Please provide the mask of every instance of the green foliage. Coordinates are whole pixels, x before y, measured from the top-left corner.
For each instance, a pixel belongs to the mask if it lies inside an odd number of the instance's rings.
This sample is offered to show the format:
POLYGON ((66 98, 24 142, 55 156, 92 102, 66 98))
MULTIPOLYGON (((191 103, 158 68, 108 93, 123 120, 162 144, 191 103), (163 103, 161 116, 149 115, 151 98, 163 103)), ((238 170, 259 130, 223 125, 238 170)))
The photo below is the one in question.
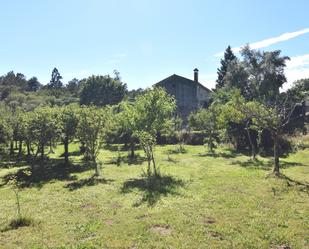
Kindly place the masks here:
POLYGON ((12 139, 13 135, 13 130, 11 125, 10 124, 10 117, 11 115, 7 109, 7 108, 4 107, 0 105, 0 146, 3 145, 5 145, 12 139))
POLYGON ((95 171, 96 175, 100 175, 100 168, 97 162, 97 158, 100 150, 102 146, 106 140, 107 135, 110 128, 111 118, 111 107, 99 108, 91 106, 89 107, 82 107, 79 114, 79 121, 77 129, 78 136, 80 140, 84 143, 85 149, 86 149, 85 154, 90 160, 93 164, 95 171))
POLYGON ((157 175, 157 171, 154 159, 153 150, 153 149, 156 144, 156 137, 153 135, 144 131, 140 131, 137 135, 139 139, 141 145, 146 155, 148 162, 147 172, 147 176, 150 177, 152 174, 157 175), (152 173, 151 166, 151 161, 153 161, 153 171, 152 173))
POLYGON ((309 79, 302 79, 293 83, 292 87, 286 91, 288 92, 286 93, 288 97, 290 102, 294 103, 301 102, 307 99, 308 101, 309 97, 309 79))
POLYGON ((216 145, 219 141, 219 129, 220 129, 218 121, 218 117, 220 113, 220 106, 218 105, 213 104, 207 109, 202 109, 200 110, 196 113, 191 114, 189 117, 189 125, 190 129, 198 131, 201 131, 204 135, 205 136, 204 140, 207 145, 210 152, 214 152, 214 148, 216 148, 216 145))
POLYGON ((217 82, 216 87, 216 89, 219 89, 225 86, 225 77, 227 73, 228 68, 231 62, 236 59, 236 57, 233 52, 230 46, 228 46, 224 54, 224 58, 220 60, 221 65, 219 69, 218 67, 217 73, 218 77, 216 81, 217 82))
POLYGON ((135 104, 135 117, 136 131, 136 135, 141 143, 146 154, 148 161, 148 174, 150 177, 150 165, 152 160, 153 171, 156 175, 157 173, 153 151, 153 147, 155 146, 158 133, 166 129, 167 125, 170 125, 170 121, 173 115, 176 108, 176 103, 174 97, 168 95, 164 89, 159 87, 155 88, 147 91, 143 94, 138 97, 135 104))
MULTIPOLYGON (((16 221, 21 221, 23 218, 21 212, 20 200, 19 191, 19 184, 18 179, 16 175, 13 175, 8 182, 9 187, 10 186, 14 193, 16 198, 16 206, 18 218, 16 221)), ((21 171, 24 175, 29 176, 31 175, 31 171, 27 170, 29 169, 25 169, 21 171)))
POLYGON ((279 88, 286 82, 286 78, 284 74, 284 69, 286 66, 286 62, 290 57, 282 56, 280 55, 281 51, 259 51, 253 50, 248 46, 246 46, 241 50, 242 60, 234 59, 228 66, 227 71, 224 77, 225 86, 227 89, 234 88, 238 88, 243 96, 248 100, 256 100, 267 103, 276 99, 279 94, 279 88))
POLYGON ((61 89, 63 87, 63 83, 61 82, 62 78, 62 77, 59 72, 57 68, 54 68, 51 75, 51 79, 48 85, 46 86, 50 89, 61 89))
POLYGON ((83 85, 80 95, 80 105, 93 105, 102 107, 102 106, 119 104, 124 97, 127 89, 126 84, 122 83, 119 78, 113 78, 109 76, 90 76, 83 85))
POLYGON ((64 145, 64 150, 65 164, 68 164, 69 156, 69 144, 73 141, 76 136, 77 128, 79 120, 78 113, 79 115, 79 106, 77 105, 72 104, 58 109, 58 114, 59 124, 61 132, 60 136, 62 141, 64 145))
POLYGON ((58 140, 61 134, 61 125, 59 121, 59 117, 57 112, 55 109, 48 107, 41 107, 43 108, 38 108, 34 111, 29 114, 29 128, 28 126, 29 137, 32 143, 34 143, 38 149, 37 155, 40 151, 42 161, 44 158, 44 150, 47 145, 53 146, 54 142, 58 140))
POLYGON ((172 117, 176 108, 176 103, 174 97, 168 95, 164 89, 159 87, 147 91, 143 94, 138 97, 134 106, 136 111, 137 119, 137 130, 146 132, 156 136, 160 131, 164 130, 169 123, 168 122, 172 117))

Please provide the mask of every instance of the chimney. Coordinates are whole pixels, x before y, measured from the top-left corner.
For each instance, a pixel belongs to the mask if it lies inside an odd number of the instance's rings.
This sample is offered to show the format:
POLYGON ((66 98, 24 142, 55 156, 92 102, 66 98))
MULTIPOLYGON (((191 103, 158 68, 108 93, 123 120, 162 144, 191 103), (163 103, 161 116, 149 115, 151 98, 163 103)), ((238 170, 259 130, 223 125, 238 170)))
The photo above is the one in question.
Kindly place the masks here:
POLYGON ((194 81, 197 82, 198 82, 198 73, 199 71, 196 67, 194 70, 194 81))

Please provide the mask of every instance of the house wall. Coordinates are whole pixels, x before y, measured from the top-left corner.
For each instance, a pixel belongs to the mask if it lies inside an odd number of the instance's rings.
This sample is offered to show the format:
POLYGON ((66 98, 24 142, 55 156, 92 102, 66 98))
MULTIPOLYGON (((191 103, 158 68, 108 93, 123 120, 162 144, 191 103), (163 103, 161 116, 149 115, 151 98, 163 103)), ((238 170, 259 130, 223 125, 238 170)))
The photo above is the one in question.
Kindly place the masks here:
POLYGON ((209 102, 209 98, 210 96, 209 92, 202 87, 198 85, 197 88, 197 94, 198 108, 202 108, 206 107, 209 102))
POLYGON ((191 112, 195 111, 199 108, 206 107, 209 100, 209 92, 202 87, 198 84, 191 81, 185 78, 174 75, 156 84, 165 88, 168 93, 175 96, 177 106, 177 110, 178 114, 183 120, 186 125, 187 119, 191 112))

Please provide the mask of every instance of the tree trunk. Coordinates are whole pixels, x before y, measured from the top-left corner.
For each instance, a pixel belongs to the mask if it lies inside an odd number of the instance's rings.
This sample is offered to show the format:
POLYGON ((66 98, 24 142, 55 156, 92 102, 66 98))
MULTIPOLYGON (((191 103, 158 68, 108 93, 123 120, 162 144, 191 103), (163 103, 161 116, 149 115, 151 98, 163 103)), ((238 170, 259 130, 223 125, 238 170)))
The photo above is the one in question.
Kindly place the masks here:
POLYGON ((18 154, 18 159, 21 159, 22 155, 22 140, 19 141, 18 154))
POLYGON ((151 167, 150 169, 151 163, 151 158, 149 157, 147 157, 148 161, 147 174, 150 179, 151 173, 151 167))
POLYGON ((10 155, 14 155, 14 141, 11 141, 10 146, 10 155))
POLYGON ((135 144, 132 140, 130 144, 130 148, 131 154, 130 152, 130 157, 132 160, 135 156, 135 144))
POLYGON ((155 177, 157 174, 156 165, 154 157, 152 148, 150 149, 151 153, 151 158, 153 165, 154 173, 155 177))
POLYGON ((94 158, 93 162, 95 169, 95 176, 99 176, 100 175, 100 171, 99 170, 98 165, 95 159, 94 158))
POLYGON ((214 153, 213 138, 213 134, 211 133, 210 132, 209 137, 208 145, 210 153, 214 154, 212 153, 214 153))
POLYGON ((256 158, 256 152, 255 147, 252 140, 250 132, 250 129, 248 128, 248 124, 247 122, 246 128, 249 141, 251 148, 251 155, 253 160, 257 159, 256 158))
POLYGON ((67 166, 69 162, 69 150, 68 152, 69 146, 69 142, 67 137, 65 137, 64 142, 64 157, 65 165, 67 166))
POLYGON ((41 159, 43 162, 44 158, 44 145, 41 145, 41 159))
POLYGON ((82 140, 81 142, 80 151, 81 154, 84 154, 86 150, 85 144, 82 140))
POLYGON ((278 133, 276 130, 273 137, 274 141, 274 166, 273 173, 277 176, 281 175, 280 174, 280 167, 279 160, 278 143, 278 133))
POLYGON ((50 149, 49 153, 52 154, 54 154, 53 146, 52 139, 50 142, 50 149))
POLYGON ((29 141, 26 142, 27 150, 27 155, 29 158, 31 154, 31 150, 30 146, 31 146, 29 141))

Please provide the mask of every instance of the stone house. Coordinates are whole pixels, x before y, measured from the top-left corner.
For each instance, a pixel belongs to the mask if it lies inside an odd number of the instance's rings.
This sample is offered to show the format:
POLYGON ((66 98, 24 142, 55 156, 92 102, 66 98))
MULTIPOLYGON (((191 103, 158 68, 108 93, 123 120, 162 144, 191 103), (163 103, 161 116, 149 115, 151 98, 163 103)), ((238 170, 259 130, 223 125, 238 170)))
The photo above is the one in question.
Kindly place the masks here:
POLYGON ((188 79, 184 77, 174 74, 163 80, 155 84, 155 86, 160 86, 166 89, 167 92, 175 97, 177 106, 177 113, 184 121, 184 123, 187 123, 187 120, 190 113, 195 111, 201 108, 206 108, 209 102, 211 90, 210 90, 201 84, 198 79, 198 74, 199 70, 196 68, 194 71, 194 80, 188 79))

